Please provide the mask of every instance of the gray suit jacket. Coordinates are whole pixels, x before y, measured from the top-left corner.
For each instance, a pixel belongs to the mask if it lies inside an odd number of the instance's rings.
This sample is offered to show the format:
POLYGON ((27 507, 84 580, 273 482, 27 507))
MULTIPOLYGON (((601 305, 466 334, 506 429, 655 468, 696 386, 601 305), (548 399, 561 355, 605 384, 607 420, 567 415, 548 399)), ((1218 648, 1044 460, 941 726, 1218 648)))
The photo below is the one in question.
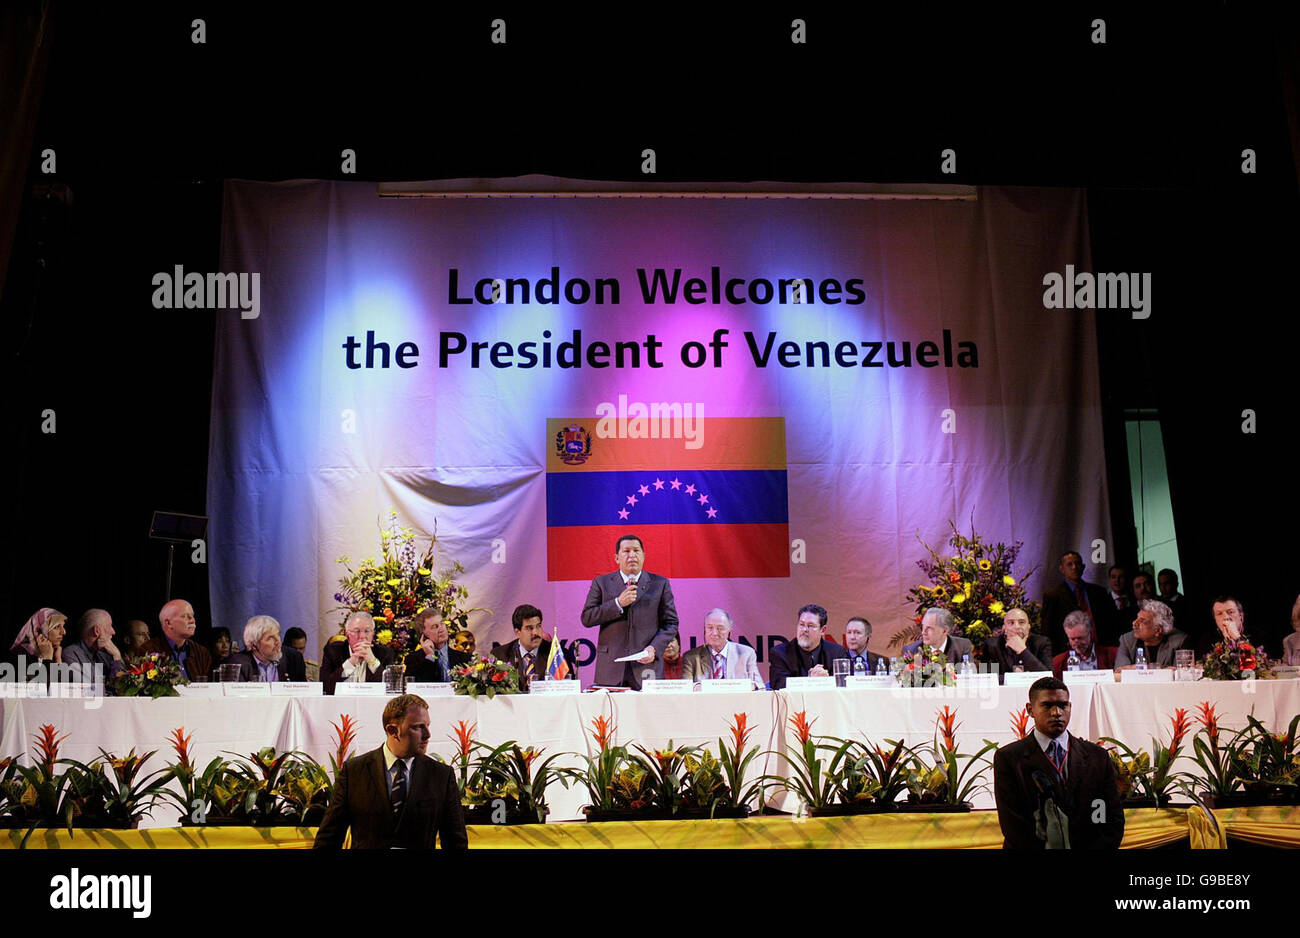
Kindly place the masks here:
MULTIPOLYGON (((753 682, 756 689, 764 689, 765 681, 758 673, 755 649, 729 640, 724 648, 727 678, 742 678, 747 677, 753 682)), ((695 682, 705 680, 712 673, 712 662, 711 649, 706 645, 701 645, 683 654, 683 676, 695 682)))
POLYGON ((625 589, 621 573, 617 571, 594 578, 581 614, 583 626, 599 628, 595 683, 608 686, 627 686, 640 690, 640 673, 647 668, 653 669, 656 676, 662 676, 662 655, 667 645, 677 633, 678 620, 670 582, 664 577, 642 570, 638 576, 638 600, 625 610, 618 605, 617 598, 625 589), (644 649, 652 645, 657 655, 652 665, 618 663, 615 659, 644 649))
MULTIPOLYGON (((974 663, 973 645, 970 640, 957 636, 949 635, 946 651, 946 656, 949 662, 958 665, 962 662, 963 656, 968 654, 972 656, 972 663, 974 663)), ((908 655, 912 654, 923 644, 919 640, 908 644, 903 647, 903 654, 908 655)))
MULTIPOLYGON (((1188 637, 1186 633, 1175 629, 1165 637, 1158 649, 1154 660, 1148 658, 1147 662, 1150 667, 1174 667, 1174 652, 1183 646, 1188 637)), ((1131 631, 1121 636, 1115 663, 1117 668, 1135 663, 1135 657, 1138 640, 1136 633, 1131 631)))

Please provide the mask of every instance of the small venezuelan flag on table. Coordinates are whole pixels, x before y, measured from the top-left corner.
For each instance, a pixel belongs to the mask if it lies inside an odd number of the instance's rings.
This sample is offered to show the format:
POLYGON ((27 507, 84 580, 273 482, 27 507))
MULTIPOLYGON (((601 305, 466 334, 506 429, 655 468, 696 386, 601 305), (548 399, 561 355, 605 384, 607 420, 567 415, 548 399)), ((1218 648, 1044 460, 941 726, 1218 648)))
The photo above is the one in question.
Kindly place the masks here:
POLYGON ((784 418, 700 418, 699 448, 687 449, 682 438, 601 438, 596 434, 597 417, 548 419, 547 494, 548 581, 589 579, 613 569, 616 538, 623 533, 635 533, 645 542, 647 569, 671 578, 789 577, 789 533, 784 418))

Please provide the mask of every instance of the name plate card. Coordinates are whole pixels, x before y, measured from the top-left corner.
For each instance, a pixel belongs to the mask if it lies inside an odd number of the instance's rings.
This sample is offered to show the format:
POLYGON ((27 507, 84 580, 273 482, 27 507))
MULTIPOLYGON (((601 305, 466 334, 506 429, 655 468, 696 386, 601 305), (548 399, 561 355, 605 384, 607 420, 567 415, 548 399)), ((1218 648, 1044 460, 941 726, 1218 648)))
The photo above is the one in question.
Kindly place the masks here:
POLYGON ((1101 670, 1071 671, 1063 671, 1062 678, 1066 684, 1089 684, 1114 683, 1116 679, 1116 672, 1110 669, 1101 670))
POLYGON ((270 683, 262 682, 224 682, 220 684, 226 697, 269 697, 271 693, 270 683))
POLYGON ((176 685, 178 696, 194 698, 217 698, 223 696, 223 684, 212 682, 192 683, 188 685, 176 685))
POLYGON ((786 679, 786 689, 803 691, 810 690, 822 690, 827 689, 834 690, 836 686, 834 676, 793 676, 786 679))
POLYGON ((853 689, 875 688, 877 689, 894 687, 898 686, 897 678, 889 674, 880 675, 852 675, 846 676, 845 683, 846 688, 853 689))
POLYGON ((20 698, 47 697, 46 685, 35 681, 30 682, 24 681, 0 681, 0 697, 11 698, 20 698))
POLYGON ((957 686, 974 687, 997 687, 999 683, 999 675, 995 672, 973 672, 968 674, 958 673, 956 677, 957 686))
POLYGON ((302 697, 315 697, 323 695, 323 684, 319 682, 272 682, 270 686, 272 696, 302 697))
POLYGON ((650 679, 642 682, 642 692, 664 694, 687 694, 694 692, 693 682, 688 679, 669 680, 665 679, 650 679))
POLYGON ((529 686, 529 695, 576 695, 582 693, 581 682, 577 680, 565 679, 558 680, 534 680, 529 686))
POLYGON ((1041 678, 1053 676, 1051 671, 1043 671, 1005 672, 1003 676, 1003 686, 1024 687, 1032 686, 1031 685, 1041 678))
POLYGON ((1173 681, 1173 670, 1164 668, 1142 670, 1130 669, 1122 672, 1121 683, 1167 683, 1173 681))
POLYGON ((406 682, 406 692, 425 697, 437 697, 454 696, 454 685, 449 682, 406 682))
POLYGON ((743 693, 751 692, 754 688, 753 682, 747 678, 711 679, 702 681, 700 685, 700 691, 704 693, 743 693))
POLYGON ((104 696, 104 688, 102 684, 79 682, 69 682, 49 685, 48 692, 49 696, 63 698, 76 698, 99 697, 104 696))
POLYGON ((347 697, 380 697, 385 696, 385 689, 383 683, 373 682, 358 682, 344 681, 336 684, 335 695, 347 697))

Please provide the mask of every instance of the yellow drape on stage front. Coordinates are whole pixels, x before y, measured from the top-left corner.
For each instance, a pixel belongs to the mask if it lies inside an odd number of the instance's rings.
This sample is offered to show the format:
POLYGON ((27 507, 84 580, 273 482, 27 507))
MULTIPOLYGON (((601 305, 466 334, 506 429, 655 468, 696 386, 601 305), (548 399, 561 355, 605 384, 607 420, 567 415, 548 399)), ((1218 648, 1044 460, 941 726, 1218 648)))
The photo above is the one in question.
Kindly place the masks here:
POLYGON ((1272 847, 1300 848, 1300 806, 1264 806, 1260 807, 1217 809, 1213 813, 1225 831, 1227 837, 1272 847))
MULTIPOLYGON (((743 820, 701 820, 587 823, 580 822, 513 826, 470 826, 468 832, 470 849, 635 849, 960 848, 999 849, 1003 840, 995 811, 980 811, 963 814, 893 814, 827 818, 760 817, 743 820)), ((30 849, 299 849, 311 847, 315 832, 312 828, 215 827, 132 830, 36 830, 28 841, 30 849)), ((1215 846, 1213 827, 1200 809, 1127 810, 1124 848, 1152 848, 1192 838, 1192 846, 1215 846), (1188 817, 1193 811, 1202 814, 1199 822, 1188 817)), ((1233 835, 1259 843, 1295 846, 1300 833, 1295 809, 1236 809, 1219 813, 1233 835)), ((0 836, 0 849, 18 847, 24 832, 6 830, 0 836)))

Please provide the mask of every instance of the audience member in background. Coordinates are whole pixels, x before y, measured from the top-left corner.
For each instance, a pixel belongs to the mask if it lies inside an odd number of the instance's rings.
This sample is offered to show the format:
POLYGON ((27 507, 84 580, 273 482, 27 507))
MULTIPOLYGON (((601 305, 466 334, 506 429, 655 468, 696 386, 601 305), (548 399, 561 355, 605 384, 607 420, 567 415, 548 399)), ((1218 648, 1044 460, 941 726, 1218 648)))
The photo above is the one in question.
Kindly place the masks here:
POLYGON ((1114 611, 1114 616, 1118 633, 1131 629, 1132 621, 1138 610, 1136 601, 1129 588, 1128 573, 1123 566, 1117 564, 1110 567, 1108 574, 1109 593, 1114 611))
POLYGON ((125 628, 120 648, 124 659, 139 657, 142 653, 140 649, 150 640, 151 636, 148 624, 142 620, 135 619, 128 622, 125 628))
POLYGON ((470 655, 452 648, 448 639, 448 631, 440 611, 434 607, 420 611, 412 620, 412 627, 418 630, 421 637, 419 644, 406 658, 406 680, 416 682, 443 683, 452 681, 451 669, 468 663, 471 659, 470 655))
MULTIPOLYGON (((1023 609, 1013 608, 1005 612, 1001 634, 987 638, 985 645, 985 657, 988 662, 997 664, 1001 674, 1018 671, 1051 671, 1052 652, 1051 644, 1045 636, 1031 634, 1028 614, 1023 609)), ((1080 613, 1077 609, 1072 615, 1080 613)))
POLYGON ((680 648, 679 635, 675 635, 665 648, 663 656, 663 679, 672 680, 684 678, 684 665, 680 648))
MULTIPOLYGON (((521 678, 521 689, 527 689, 532 680, 546 680, 546 670, 552 648, 552 641, 546 637, 542 627, 543 615, 540 609, 529 604, 524 604, 515 608, 512 614, 512 625, 516 636, 515 640, 493 649, 492 654, 497 660, 516 666, 521 678)), ((577 679, 577 666, 570 649, 561 651, 569 668, 568 678, 577 679)))
POLYGON ((849 619, 845 626, 845 647, 849 654, 850 674, 875 674, 881 658, 868 650, 867 646, 872 633, 872 626, 864 616, 856 616, 849 619))
POLYGON ((1140 644, 1145 649, 1145 661, 1150 668, 1165 668, 1174 666, 1174 652, 1182 647, 1188 636, 1176 629, 1172 612, 1167 605, 1157 600, 1143 600, 1139 602, 1140 610, 1134 622, 1133 630, 1121 637, 1115 664, 1117 669, 1126 669, 1134 667, 1136 660, 1136 651, 1140 644))
POLYGON ((78 665, 82 669, 78 679, 88 683, 96 680, 92 668, 96 665, 102 666, 102 680, 109 680, 123 669, 123 655, 111 639, 116 635, 109 612, 101 609, 89 609, 79 618, 77 627, 78 641, 66 649, 63 658, 66 663, 78 665))
POLYGON ((271 616, 259 615, 249 619, 245 626, 243 636, 244 651, 231 655, 227 663, 240 666, 239 681, 248 682, 306 681, 304 658, 299 652, 282 644, 280 623, 271 616))
POLYGON ((1135 601, 1140 602, 1145 599, 1152 600, 1156 599, 1154 581, 1151 575, 1142 569, 1133 575, 1132 586, 1135 601))
POLYGON ((183 599, 174 599, 165 604, 158 614, 162 628, 162 638, 153 638, 142 647, 142 654, 160 653, 170 656, 179 663, 183 671, 191 680, 209 678, 212 666, 212 656, 208 650, 193 639, 196 628, 196 623, 192 605, 183 599))
POLYGON ((1300 666, 1300 597, 1298 595, 1291 612, 1291 621, 1292 633, 1283 639, 1283 664, 1300 666))
MULTIPOLYGON (((337 682, 382 682, 383 668, 393 663, 393 656, 390 649, 374 642, 375 627, 373 618, 369 613, 359 611, 351 613, 345 623, 345 641, 327 643, 323 651, 320 671, 325 695, 334 695, 337 682)), ((408 670, 407 679, 412 679, 408 670)))
MULTIPOLYGON (((15 680, 24 681, 29 679, 25 667, 34 662, 62 663, 63 658, 62 641, 66 631, 66 615, 48 607, 43 607, 33 614, 20 629, 6 657, 7 662, 17 666, 21 657, 24 669, 15 673, 15 680)), ((45 679, 45 672, 43 668, 31 672, 30 679, 45 679)))
POLYGON ((228 663, 232 653, 232 639, 228 628, 221 626, 213 630, 209 645, 212 661, 212 667, 216 668, 223 664, 228 663))
POLYGON ((1099 644, 1113 644, 1118 633, 1117 618, 1113 613, 1114 604, 1106 590, 1082 579, 1085 568, 1081 555, 1076 551, 1066 551, 1061 557, 1058 567, 1063 582, 1044 592, 1042 614, 1043 631, 1050 641, 1054 654, 1068 649, 1068 644, 1063 629, 1064 617, 1076 609, 1090 613, 1097 633, 1095 637, 1099 644))
POLYGON ((732 616, 725 610, 716 608, 707 613, 704 622, 704 634, 705 644, 692 649, 681 656, 683 676, 697 683, 708 679, 749 679, 752 689, 762 689, 766 686, 757 668, 756 653, 752 648, 730 640, 733 624, 732 616))
POLYGON ((960 664, 967 655, 973 656, 973 646, 971 641, 962 637, 951 635, 955 622, 950 610, 942 608, 931 608, 925 612, 921 625, 921 639, 905 645, 902 652, 906 655, 914 654, 923 644, 945 655, 949 663, 960 664))
POLYGON ((462 629, 451 636, 449 643, 453 651, 457 651, 466 656, 466 660, 473 657, 476 652, 476 639, 474 635, 470 630, 462 629))
POLYGON ((284 644, 286 648, 291 648, 303 657, 306 680, 315 682, 320 680, 319 674, 320 666, 319 662, 306 659, 307 636, 304 630, 298 627, 293 627, 284 632, 284 644))
POLYGON ((1186 630, 1191 619, 1185 597, 1178 590, 1179 578, 1176 572, 1168 567, 1158 571, 1157 580, 1160 600, 1170 607, 1176 621, 1186 630))
POLYGON ((769 669, 769 684, 772 690, 784 689, 788 677, 803 676, 830 676, 834 660, 848 658, 848 652, 844 647, 824 638, 828 614, 826 609, 816 604, 808 604, 799 609, 795 641, 787 641, 773 649, 769 669))
POLYGON ((1230 642, 1251 641, 1244 628, 1244 611, 1240 603, 1235 597, 1224 595, 1215 598, 1212 604, 1212 614, 1216 628, 1206 634, 1199 637, 1196 642, 1196 652, 1198 659, 1202 659, 1212 651, 1215 644, 1222 642, 1230 642))
POLYGON ((1053 672, 1058 679, 1062 677, 1062 673, 1068 669, 1069 650, 1073 650, 1079 658, 1079 670, 1113 670, 1118 649, 1114 646, 1098 646, 1094 643, 1092 625, 1087 614, 1077 610, 1067 616, 1064 623, 1064 628, 1069 644, 1069 649, 1055 656, 1053 660, 1053 672))

